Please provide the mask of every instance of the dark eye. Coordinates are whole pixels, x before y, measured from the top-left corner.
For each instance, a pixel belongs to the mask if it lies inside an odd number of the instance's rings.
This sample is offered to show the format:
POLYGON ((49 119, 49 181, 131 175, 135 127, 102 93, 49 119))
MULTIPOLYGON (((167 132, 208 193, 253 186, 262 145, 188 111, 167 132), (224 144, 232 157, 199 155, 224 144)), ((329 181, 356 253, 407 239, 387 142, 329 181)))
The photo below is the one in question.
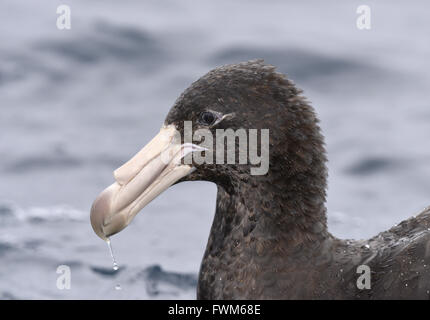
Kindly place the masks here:
POLYGON ((217 118, 216 114, 212 113, 214 112, 207 111, 205 111, 201 113, 199 117, 199 121, 201 124, 209 126, 210 125, 214 124, 217 118))

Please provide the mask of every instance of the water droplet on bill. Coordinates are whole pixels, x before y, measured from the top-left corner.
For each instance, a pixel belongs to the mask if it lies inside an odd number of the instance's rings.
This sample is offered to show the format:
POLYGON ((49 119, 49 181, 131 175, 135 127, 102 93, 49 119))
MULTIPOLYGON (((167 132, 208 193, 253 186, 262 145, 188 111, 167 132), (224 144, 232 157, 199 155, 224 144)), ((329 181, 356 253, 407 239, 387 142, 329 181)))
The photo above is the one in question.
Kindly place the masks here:
MULTIPOLYGON (((112 267, 115 272, 117 272, 119 270, 119 266, 115 258, 112 247, 110 238, 109 237, 106 241, 107 244, 109 249, 110 254, 112 259, 112 262, 113 266, 112 267)), ((120 290, 122 289, 119 283, 115 286, 115 290, 120 290)))

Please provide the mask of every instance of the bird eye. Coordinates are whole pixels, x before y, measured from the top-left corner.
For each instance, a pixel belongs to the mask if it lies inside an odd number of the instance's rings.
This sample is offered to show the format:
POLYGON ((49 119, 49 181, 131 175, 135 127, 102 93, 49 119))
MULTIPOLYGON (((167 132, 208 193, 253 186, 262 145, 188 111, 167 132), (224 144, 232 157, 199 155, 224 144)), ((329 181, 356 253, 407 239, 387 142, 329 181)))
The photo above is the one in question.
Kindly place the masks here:
POLYGON ((217 115, 212 112, 208 111, 205 111, 201 113, 199 117, 199 123, 200 123, 207 126, 214 124, 217 119, 217 115))

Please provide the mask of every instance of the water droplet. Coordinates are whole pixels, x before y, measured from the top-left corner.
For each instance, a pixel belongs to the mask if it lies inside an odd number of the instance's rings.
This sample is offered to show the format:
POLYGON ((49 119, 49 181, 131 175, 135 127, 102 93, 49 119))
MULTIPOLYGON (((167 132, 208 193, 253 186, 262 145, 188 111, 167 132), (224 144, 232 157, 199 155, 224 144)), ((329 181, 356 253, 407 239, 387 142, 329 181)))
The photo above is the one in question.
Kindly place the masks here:
POLYGON ((117 271, 119 268, 119 267, 114 256, 111 243, 110 239, 108 238, 106 241, 106 242, 108 246, 109 250, 113 263, 113 270, 117 271))
MULTIPOLYGON (((119 267, 114 256, 110 239, 108 238, 106 241, 106 242, 108 246, 109 250, 112 260, 113 265, 113 269, 116 273, 119 269, 119 267)), ((114 290, 122 290, 122 289, 120 285, 121 284, 117 284, 114 288, 116 289, 114 290)))

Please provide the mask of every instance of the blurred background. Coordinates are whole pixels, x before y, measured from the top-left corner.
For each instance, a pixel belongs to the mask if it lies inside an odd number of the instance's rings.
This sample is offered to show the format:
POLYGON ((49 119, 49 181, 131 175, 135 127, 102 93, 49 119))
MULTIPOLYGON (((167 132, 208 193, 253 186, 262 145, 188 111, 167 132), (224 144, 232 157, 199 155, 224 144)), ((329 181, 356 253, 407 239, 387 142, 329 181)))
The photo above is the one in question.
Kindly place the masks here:
POLYGON ((0 8, 0 299, 124 299, 194 298, 197 275, 214 213, 216 186, 203 182, 183 183, 170 188, 141 212, 128 229, 112 238, 112 244, 120 269, 114 273, 107 245, 94 235, 89 222, 89 209, 95 196, 113 181, 112 172, 143 146, 157 133, 174 101, 189 84, 216 66, 258 58, 276 66, 300 87, 316 109, 326 138, 329 160, 328 218, 330 232, 341 238, 363 238, 372 236, 417 213, 430 204, 430 55, 428 1, 323 1, 191 1, 133 1, 93 0, 53 1, 1 0, 0 8), (371 30, 356 29, 357 7, 367 3, 371 9, 371 30), (58 30, 56 9, 62 3, 71 7, 71 30, 58 30), (68 265, 71 269, 71 290, 59 290, 56 286, 58 265, 68 265))

